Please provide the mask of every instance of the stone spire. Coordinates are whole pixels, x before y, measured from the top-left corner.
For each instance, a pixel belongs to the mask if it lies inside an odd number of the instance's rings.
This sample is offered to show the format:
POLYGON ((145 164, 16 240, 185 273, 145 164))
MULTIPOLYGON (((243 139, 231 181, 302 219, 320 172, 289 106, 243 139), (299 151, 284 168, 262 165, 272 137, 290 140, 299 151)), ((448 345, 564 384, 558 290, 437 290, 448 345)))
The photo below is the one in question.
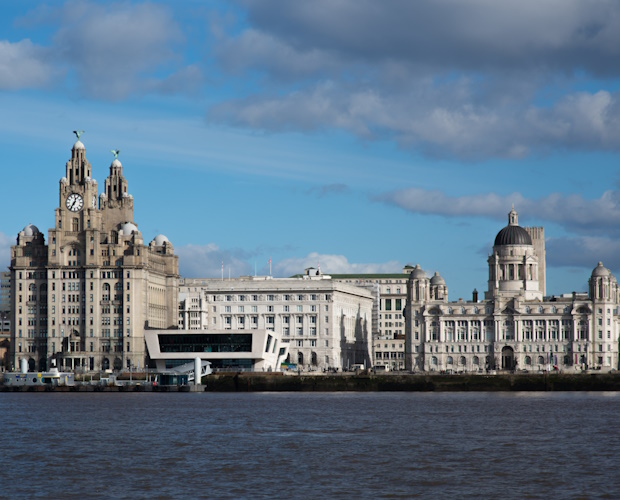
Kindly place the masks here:
POLYGON ((83 185, 86 178, 91 178, 91 166, 85 156, 85 148, 83 143, 79 139, 83 132, 84 131, 74 131, 78 139, 72 148, 72 157, 66 164, 66 177, 67 181, 70 186, 83 185))

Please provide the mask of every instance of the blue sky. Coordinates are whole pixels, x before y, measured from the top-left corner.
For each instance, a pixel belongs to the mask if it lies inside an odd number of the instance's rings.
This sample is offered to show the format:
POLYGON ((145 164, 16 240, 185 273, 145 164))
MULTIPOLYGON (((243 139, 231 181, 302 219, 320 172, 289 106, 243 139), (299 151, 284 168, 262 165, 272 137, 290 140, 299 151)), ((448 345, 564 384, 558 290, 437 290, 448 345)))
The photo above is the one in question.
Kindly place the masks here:
POLYGON ((620 4, 602 0, 495 1, 319 0, 312 2, 230 0, 203 2, 1 2, 0 11, 0 148, 3 165, 0 201, 0 267, 9 266, 9 248, 24 225, 33 223, 46 233, 58 202, 58 181, 63 175, 77 128, 87 131, 82 138, 100 188, 109 172, 111 149, 118 149, 135 206, 134 218, 146 241, 163 232, 174 244, 183 277, 219 276, 223 260, 226 275, 266 274, 270 257, 274 276, 287 276, 319 264, 325 273, 399 272, 406 263, 419 264, 431 275, 437 270, 446 280, 452 301, 487 289, 487 257, 513 203, 523 225, 544 226, 547 240, 547 293, 554 294, 585 290, 590 272, 600 260, 616 274, 620 271, 620 93, 620 4))

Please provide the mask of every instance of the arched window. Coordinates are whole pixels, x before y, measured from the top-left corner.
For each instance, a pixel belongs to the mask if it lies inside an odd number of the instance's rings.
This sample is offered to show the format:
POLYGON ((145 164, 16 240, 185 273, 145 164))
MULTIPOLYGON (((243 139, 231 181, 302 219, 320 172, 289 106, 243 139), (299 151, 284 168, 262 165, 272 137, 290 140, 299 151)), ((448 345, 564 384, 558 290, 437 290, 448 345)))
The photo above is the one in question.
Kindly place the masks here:
POLYGON ((110 299, 110 286, 108 283, 104 283, 102 286, 102 300, 105 301, 109 301, 110 299))
POLYGON ((538 364, 541 365, 545 363, 544 357, 542 356, 538 356, 538 364))
POLYGON ((464 366, 466 363, 466 358, 463 356, 462 355, 459 359, 459 365, 464 366))
POLYGON ((453 360, 452 356, 448 356, 447 359, 447 363, 448 365, 452 365, 453 364, 453 360))
POLYGON ((478 366, 479 366, 480 360, 479 362, 479 358, 478 356, 474 356, 473 359, 473 365, 478 366))
POLYGON ((303 365, 304 363, 304 357, 302 352, 298 352, 297 361, 299 365, 303 365))
POLYGON ((438 361, 437 357, 433 356, 431 359, 431 364, 432 366, 436 366, 438 365, 438 361))
POLYGON ((311 364, 315 366, 318 365, 318 361, 317 354, 316 352, 312 352, 311 355, 311 364))
POLYGON ((527 366, 531 366, 531 363, 532 361, 530 356, 526 356, 525 359, 525 365, 527 366))

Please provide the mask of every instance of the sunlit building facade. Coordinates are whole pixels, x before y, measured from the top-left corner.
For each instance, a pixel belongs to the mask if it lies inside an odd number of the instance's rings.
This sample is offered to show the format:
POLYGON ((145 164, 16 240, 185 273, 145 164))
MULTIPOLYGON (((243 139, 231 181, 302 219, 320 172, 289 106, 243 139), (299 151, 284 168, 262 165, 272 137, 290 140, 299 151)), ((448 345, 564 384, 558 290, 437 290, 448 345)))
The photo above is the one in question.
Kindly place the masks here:
POLYGON ((246 277, 231 279, 181 279, 180 286, 178 325, 180 329, 212 331, 216 330, 237 332, 257 330, 274 331, 288 346, 288 362, 306 371, 336 369, 346 369, 358 363, 370 368, 372 343, 371 326, 374 299, 372 293, 366 289, 332 280, 330 276, 308 272, 304 276, 292 278, 246 277))
POLYGON ((575 372, 586 370, 608 371, 618 368, 620 291, 615 276, 599 262, 592 272, 588 285, 588 293, 571 293, 558 296, 545 296, 545 265, 544 232, 542 228, 523 228, 519 226, 517 213, 513 208, 508 216, 508 225, 498 233, 488 260, 489 269, 488 288, 482 300, 478 300, 478 292, 474 290, 471 301, 449 302, 446 283, 438 274, 430 278, 417 266, 409 275, 407 286, 405 361, 407 369, 414 371, 482 372, 493 370, 525 370, 530 371, 553 370, 575 372))
POLYGON ((11 247, 11 363, 15 368, 26 358, 30 370, 46 370, 54 359, 58 368, 88 371, 144 367, 147 361, 144 334, 145 328, 167 328, 176 326, 178 302, 178 258, 166 236, 158 235, 147 245, 133 218, 134 199, 129 193, 121 162, 115 157, 110 166, 103 193, 99 193, 83 144, 78 137, 66 166, 66 173, 59 181, 59 203, 54 212, 54 226, 48 230, 47 243, 42 232, 31 223, 18 233, 16 244, 11 247))

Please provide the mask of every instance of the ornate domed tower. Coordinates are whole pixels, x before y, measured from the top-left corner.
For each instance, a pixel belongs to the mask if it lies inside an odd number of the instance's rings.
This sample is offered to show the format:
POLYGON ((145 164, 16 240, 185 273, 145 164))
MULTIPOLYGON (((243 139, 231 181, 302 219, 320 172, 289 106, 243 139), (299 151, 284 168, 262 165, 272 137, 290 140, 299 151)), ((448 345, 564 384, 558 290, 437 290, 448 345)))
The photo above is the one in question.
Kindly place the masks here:
POLYGON ((440 276, 438 272, 435 272, 434 276, 430 280, 430 300, 447 301, 448 297, 448 289, 444 279, 440 276))
POLYGON ((614 304, 618 304, 619 290, 617 280, 610 270, 603 266, 602 262, 599 262, 592 272, 589 282, 589 298, 595 302, 609 302, 614 304))
POLYGON ((419 265, 416 265, 411 272, 407 284, 407 300, 410 305, 417 302, 427 302, 430 298, 430 281, 425 272, 419 265))
POLYGON ((486 300, 490 300, 496 297, 514 297, 522 294, 526 300, 542 300, 543 294, 539 281, 539 260, 529 232, 518 225, 518 213, 512 208, 508 215, 508 225, 501 230, 496 236, 492 254, 488 257, 489 271, 488 290, 485 295, 486 300))

